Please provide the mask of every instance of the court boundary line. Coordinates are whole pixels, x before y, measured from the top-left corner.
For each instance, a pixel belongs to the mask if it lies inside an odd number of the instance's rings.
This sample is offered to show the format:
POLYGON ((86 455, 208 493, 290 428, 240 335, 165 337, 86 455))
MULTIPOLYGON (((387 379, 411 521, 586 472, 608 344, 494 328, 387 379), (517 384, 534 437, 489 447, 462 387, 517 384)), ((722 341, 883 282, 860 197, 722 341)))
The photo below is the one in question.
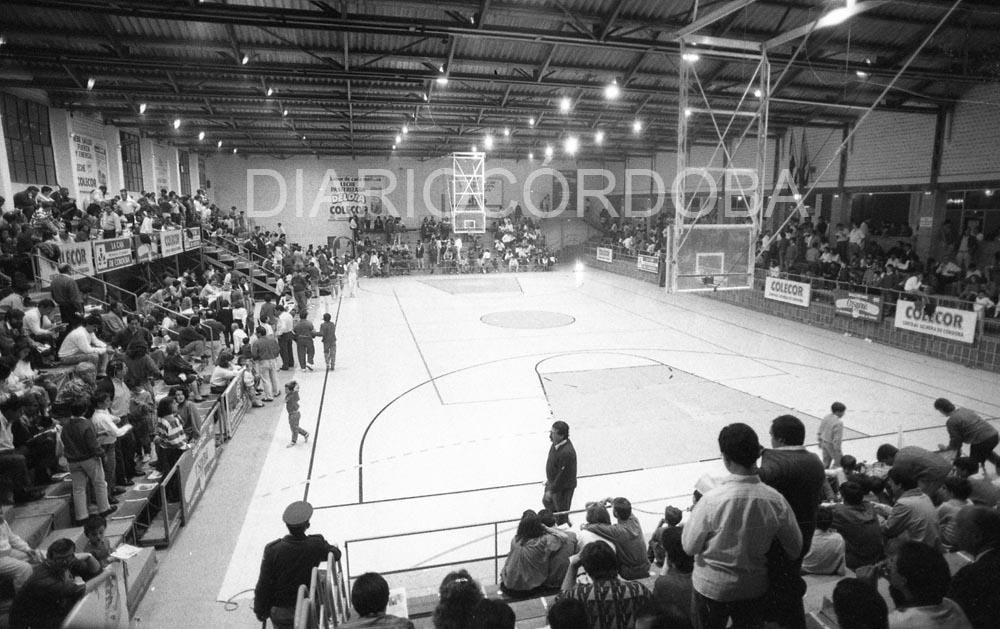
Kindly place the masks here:
POLYGON ((436 382, 437 378, 434 376, 424 355, 419 342, 408 318, 402 303, 395 288, 393 288, 392 293, 414 345, 426 373, 433 387, 440 404, 443 406, 445 403, 442 395, 436 382))
MULTIPOLYGON (((331 371, 328 364, 325 371, 321 395, 318 406, 316 422, 313 435, 313 442, 310 454, 310 458, 303 491, 303 501, 308 501, 309 492, 311 485, 313 471, 316 455, 323 415, 323 409, 327 387, 331 371)), ((343 290, 341 290, 338 297, 336 313, 334 319, 335 326, 339 325, 339 316, 343 300, 343 290)))

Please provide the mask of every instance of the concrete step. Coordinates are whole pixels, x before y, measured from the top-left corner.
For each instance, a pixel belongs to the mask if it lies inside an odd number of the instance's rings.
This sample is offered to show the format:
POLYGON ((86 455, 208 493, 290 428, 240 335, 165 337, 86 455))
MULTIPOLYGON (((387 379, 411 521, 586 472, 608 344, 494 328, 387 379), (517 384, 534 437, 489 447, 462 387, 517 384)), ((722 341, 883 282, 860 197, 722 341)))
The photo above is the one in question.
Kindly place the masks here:
MULTIPOLYGON (((51 525, 51 528, 66 528, 72 526, 73 515, 68 493, 65 497, 51 498, 44 498, 31 502, 16 506, 10 514, 13 522, 18 523, 23 520, 32 520, 38 518, 47 519, 45 526, 51 525)), ((60 483, 59 486, 71 487, 71 483, 60 483)), ((36 525, 41 524, 41 520, 37 520, 36 525)), ((33 535, 35 531, 33 527, 30 531, 33 535)))

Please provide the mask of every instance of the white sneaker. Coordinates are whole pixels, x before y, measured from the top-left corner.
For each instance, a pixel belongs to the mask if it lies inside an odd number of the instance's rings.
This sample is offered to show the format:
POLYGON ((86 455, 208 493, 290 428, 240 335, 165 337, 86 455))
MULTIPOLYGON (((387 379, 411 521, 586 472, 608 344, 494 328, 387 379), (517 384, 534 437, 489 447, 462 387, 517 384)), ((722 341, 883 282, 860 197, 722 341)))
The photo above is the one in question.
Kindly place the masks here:
POLYGON ((147 478, 149 480, 158 480, 163 477, 162 473, 158 471, 154 471, 148 475, 147 478))

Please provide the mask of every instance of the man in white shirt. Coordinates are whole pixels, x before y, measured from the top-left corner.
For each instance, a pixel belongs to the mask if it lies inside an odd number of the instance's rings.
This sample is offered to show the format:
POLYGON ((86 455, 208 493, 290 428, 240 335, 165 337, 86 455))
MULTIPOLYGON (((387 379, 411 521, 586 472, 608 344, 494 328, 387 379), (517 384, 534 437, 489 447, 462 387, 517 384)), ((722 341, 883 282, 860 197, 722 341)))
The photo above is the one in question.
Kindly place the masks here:
POLYGON ((280 305, 276 307, 277 314, 277 321, 275 327, 275 334, 279 343, 280 355, 282 362, 281 370, 289 370, 294 367, 293 348, 293 331, 294 321, 292 316, 288 310, 280 305))
POLYGON ((33 338, 37 341, 51 344, 56 340, 57 332, 49 318, 49 314, 55 309, 55 304, 51 299, 45 298, 40 301, 38 306, 29 308, 25 311, 24 318, 24 329, 33 338))
POLYGON ((122 215, 131 220, 131 218, 139 208, 139 205, 137 201, 131 197, 126 189, 122 189, 119 195, 119 199, 116 205, 117 209, 122 215))
POLYGON ((83 323, 69 332, 59 348, 58 356, 61 363, 67 365, 90 362, 96 365, 98 375, 103 373, 107 365, 109 358, 107 345, 95 337, 102 324, 101 318, 96 315, 88 315, 83 323))
POLYGON ((107 192, 107 186, 102 185, 92 191, 91 196, 91 203, 102 204, 106 203, 109 199, 107 192))
POLYGON ((761 447, 756 433, 747 424, 737 423, 724 427, 718 437, 724 464, 730 475, 721 479, 719 486, 707 492, 695 506, 682 532, 682 544, 686 553, 696 558, 692 581, 694 590, 693 613, 697 615, 697 625, 703 629, 725 629, 730 618, 737 627, 762 627, 764 611, 763 599, 769 585, 767 553, 776 540, 789 559, 798 558, 802 548, 802 534, 790 505, 778 491, 764 484, 756 474, 755 464, 760 455, 761 447), (745 535, 751 529, 754 535, 745 535))

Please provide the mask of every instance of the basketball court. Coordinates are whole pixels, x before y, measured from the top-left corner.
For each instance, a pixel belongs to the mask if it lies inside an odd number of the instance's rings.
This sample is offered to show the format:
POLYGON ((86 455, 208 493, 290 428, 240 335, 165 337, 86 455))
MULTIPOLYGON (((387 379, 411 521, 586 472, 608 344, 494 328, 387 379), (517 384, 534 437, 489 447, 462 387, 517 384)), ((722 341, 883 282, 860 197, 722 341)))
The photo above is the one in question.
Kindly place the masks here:
MULTIPOLYGON (((302 418, 314 438, 291 449, 284 410, 272 405, 253 414, 246 434, 238 433, 222 461, 255 449, 258 478, 246 491, 247 503, 235 504, 223 481, 211 483, 206 502, 227 501, 228 537, 209 553, 219 580, 184 605, 199 605, 222 626, 246 624, 263 545, 284 533, 279 514, 289 502, 306 497, 316 508, 311 529, 338 543, 387 535, 385 539, 348 543, 345 562, 352 576, 371 570, 389 572, 429 566, 435 569, 390 575, 390 583, 416 593, 431 589, 452 561, 471 566, 485 582, 492 582, 494 544, 504 554, 522 510, 540 507, 548 429, 554 418, 568 421, 579 458, 580 481, 573 507, 614 494, 631 499, 648 535, 667 504, 687 507, 694 483, 702 474, 724 474, 715 439, 721 427, 736 420, 752 424, 765 444, 771 418, 793 412, 807 425, 807 442, 814 447, 817 423, 835 399, 847 404, 844 452, 871 461, 879 443, 899 441, 931 448, 946 438, 942 419, 931 405, 942 394, 991 418, 1000 416, 1000 394, 994 375, 774 318, 694 295, 670 294, 655 286, 588 268, 582 271, 363 280, 359 297, 320 301, 313 311, 318 320, 326 310, 339 317, 337 370, 293 375, 302 384, 302 418), (230 601, 231 614, 215 601, 230 601)), ((197 567, 202 535, 217 535, 211 505, 201 508, 162 564, 157 589, 144 600, 140 613, 150 624, 176 613, 171 581, 197 567)))

